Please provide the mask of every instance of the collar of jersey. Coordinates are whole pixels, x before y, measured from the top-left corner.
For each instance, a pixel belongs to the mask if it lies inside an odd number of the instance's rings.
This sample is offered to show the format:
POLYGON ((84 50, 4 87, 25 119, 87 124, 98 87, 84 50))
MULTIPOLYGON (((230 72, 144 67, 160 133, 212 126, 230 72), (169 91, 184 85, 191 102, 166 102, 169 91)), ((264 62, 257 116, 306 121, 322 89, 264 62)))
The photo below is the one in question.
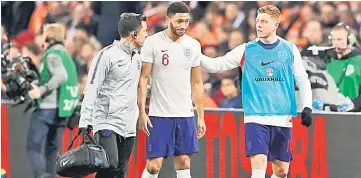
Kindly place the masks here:
POLYGON ((257 43, 261 46, 266 49, 272 49, 276 47, 280 42, 280 39, 276 39, 278 40, 274 43, 272 44, 266 44, 262 42, 260 41, 262 40, 258 40, 257 43))
POLYGON ((128 54, 132 54, 133 51, 137 51, 137 50, 128 44, 127 43, 123 44, 119 42, 121 41, 115 40, 114 39, 113 45, 114 43, 117 47, 121 49, 128 54))
POLYGON ((180 41, 179 42, 175 42, 169 38, 166 32, 166 30, 163 30, 163 33, 164 39, 170 42, 175 43, 180 43, 183 41, 184 35, 187 35, 185 34, 182 36, 180 41))

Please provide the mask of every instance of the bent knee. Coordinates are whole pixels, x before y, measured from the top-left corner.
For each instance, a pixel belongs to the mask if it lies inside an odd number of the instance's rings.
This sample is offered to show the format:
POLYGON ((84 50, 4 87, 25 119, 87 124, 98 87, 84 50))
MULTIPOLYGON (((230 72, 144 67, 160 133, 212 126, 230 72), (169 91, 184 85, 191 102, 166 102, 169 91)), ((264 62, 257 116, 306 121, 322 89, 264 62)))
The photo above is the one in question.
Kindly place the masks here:
POLYGON ((152 174, 156 174, 159 173, 162 166, 162 161, 155 159, 153 160, 149 160, 147 163, 147 168, 148 172, 152 174))
POLYGON ((251 162, 252 168, 263 169, 265 169, 267 166, 267 156, 262 154, 256 154, 258 155, 251 156, 251 162))
POLYGON ((179 170, 190 169, 191 159, 191 157, 187 155, 183 155, 175 157, 175 166, 176 170, 179 170))
POLYGON ((288 170, 281 168, 280 168, 276 170, 275 175, 281 178, 283 178, 287 177, 288 173, 288 170))

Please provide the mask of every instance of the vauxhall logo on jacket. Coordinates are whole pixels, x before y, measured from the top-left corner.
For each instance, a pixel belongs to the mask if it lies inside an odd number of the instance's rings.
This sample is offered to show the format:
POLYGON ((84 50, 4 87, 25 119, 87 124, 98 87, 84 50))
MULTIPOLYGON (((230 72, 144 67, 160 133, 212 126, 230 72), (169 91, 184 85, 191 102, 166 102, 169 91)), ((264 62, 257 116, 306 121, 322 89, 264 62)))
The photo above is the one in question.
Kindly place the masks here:
POLYGON ((255 81, 258 82, 283 82, 284 80, 284 78, 280 77, 274 77, 275 69, 275 67, 270 65, 271 64, 275 62, 276 61, 267 61, 269 62, 262 61, 261 64, 261 66, 265 67, 266 70, 264 71, 265 77, 261 77, 255 78, 255 81))

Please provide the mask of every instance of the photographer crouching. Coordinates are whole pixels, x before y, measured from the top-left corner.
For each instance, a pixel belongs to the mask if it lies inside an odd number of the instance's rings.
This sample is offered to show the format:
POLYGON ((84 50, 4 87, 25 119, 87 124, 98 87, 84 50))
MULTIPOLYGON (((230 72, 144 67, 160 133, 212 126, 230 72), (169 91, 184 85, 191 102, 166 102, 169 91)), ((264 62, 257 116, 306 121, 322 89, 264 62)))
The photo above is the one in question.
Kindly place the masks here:
POLYGON ((63 133, 67 123, 67 117, 71 116, 79 100, 78 77, 75 64, 74 62, 65 50, 63 43, 65 36, 65 29, 59 24, 49 24, 44 26, 43 36, 45 40, 43 46, 46 50, 43 56, 41 63, 39 86, 33 85, 33 89, 29 91, 29 95, 33 100, 37 99, 39 106, 34 110, 32 114, 27 137, 27 155, 35 178, 55 178, 56 176, 55 170, 56 156, 63 133), (45 141, 45 159, 43 158, 43 154, 40 152, 45 141))

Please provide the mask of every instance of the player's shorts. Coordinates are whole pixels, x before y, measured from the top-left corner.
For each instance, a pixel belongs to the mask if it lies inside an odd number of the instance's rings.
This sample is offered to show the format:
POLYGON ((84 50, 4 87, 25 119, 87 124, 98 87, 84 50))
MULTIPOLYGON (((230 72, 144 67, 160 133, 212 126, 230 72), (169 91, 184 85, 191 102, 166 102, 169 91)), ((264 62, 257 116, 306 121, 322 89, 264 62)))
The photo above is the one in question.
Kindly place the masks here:
POLYGON ((263 125, 255 123, 245 123, 246 153, 247 157, 254 155, 261 154, 267 155, 268 161, 277 160, 286 162, 290 162, 292 159, 292 128, 282 127, 263 125))
POLYGON ((183 155, 187 155, 198 152, 199 150, 197 135, 196 117, 171 117, 173 118, 165 117, 156 117, 150 116, 150 120, 153 126, 152 128, 148 126, 149 131, 150 135, 146 140, 146 155, 147 159, 163 157, 164 158, 175 156, 183 155))

